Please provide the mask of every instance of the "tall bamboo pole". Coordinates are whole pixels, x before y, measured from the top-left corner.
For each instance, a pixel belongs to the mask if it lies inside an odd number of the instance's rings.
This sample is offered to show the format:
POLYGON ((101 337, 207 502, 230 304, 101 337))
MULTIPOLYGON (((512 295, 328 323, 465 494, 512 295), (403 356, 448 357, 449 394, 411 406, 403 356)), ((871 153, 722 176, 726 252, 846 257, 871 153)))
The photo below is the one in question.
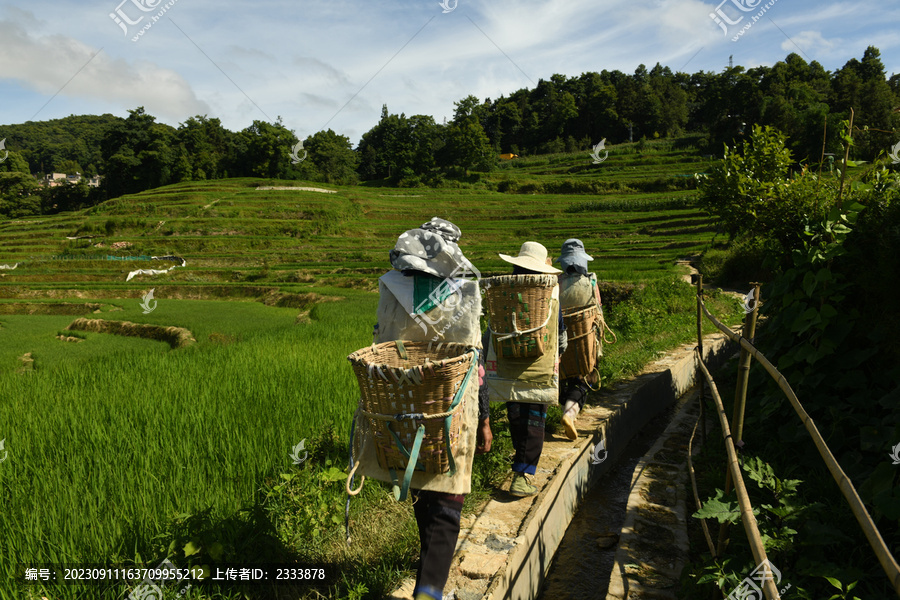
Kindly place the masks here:
POLYGON ((850 147, 852 142, 854 113, 852 106, 850 109, 850 115, 848 137, 849 138, 846 142, 845 154, 843 164, 843 168, 841 172, 841 176, 839 192, 837 200, 837 206, 840 211, 842 204, 842 197, 844 189, 844 184, 849 156, 850 147))
MULTIPOLYGON (((731 433, 722 401, 711 375, 702 360, 698 361, 699 367, 709 382, 711 395, 715 404, 725 441, 728 458, 728 467, 733 476, 741 517, 754 559, 757 565, 762 565, 767 559, 764 547, 742 475, 731 433)), ((767 600, 780 600, 780 595, 770 571, 767 566, 762 587, 767 600)))
MULTIPOLYGON (((704 354, 703 349, 702 324, 702 314, 703 276, 698 272, 694 277, 697 288, 697 346, 700 356, 702 362, 704 354)), ((705 443, 707 438, 705 412, 704 411, 704 383, 703 378, 699 377, 699 366, 697 379, 699 384, 698 390, 698 394, 700 409, 700 414, 699 419, 701 423, 701 443, 705 443)))
MULTIPOLYGON (((742 448, 742 434, 749 377, 749 371, 752 358, 749 352, 742 347, 740 353, 739 364, 731 428, 737 448, 742 448)), ((754 304, 752 310, 745 314, 742 334, 745 339, 754 340, 760 295, 760 284, 756 282, 751 282, 754 287, 753 292, 754 304)), ((717 547, 717 554, 723 553, 728 541, 727 535, 728 523, 724 521, 720 526, 717 547)), ((732 483, 731 471, 727 471, 724 491, 726 495, 731 491, 732 483)))
POLYGON ((819 202, 819 188, 821 181, 821 176, 827 140, 827 115, 826 113, 823 130, 823 140, 822 149, 816 185, 816 213, 818 216, 819 202))

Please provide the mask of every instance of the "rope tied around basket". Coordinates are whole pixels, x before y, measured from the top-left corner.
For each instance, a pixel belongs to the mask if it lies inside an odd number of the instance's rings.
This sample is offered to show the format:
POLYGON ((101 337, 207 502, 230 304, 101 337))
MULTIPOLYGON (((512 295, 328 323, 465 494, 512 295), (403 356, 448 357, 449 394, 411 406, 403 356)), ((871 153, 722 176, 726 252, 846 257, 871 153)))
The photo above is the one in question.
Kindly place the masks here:
POLYGON ((361 408, 357 409, 359 413, 370 418, 385 421, 395 421, 400 422, 406 420, 427 420, 441 418, 445 418, 454 414, 459 409, 458 405, 454 410, 446 412, 433 414, 415 413, 401 413, 393 415, 380 413, 372 413, 361 408))
POLYGON ((513 330, 514 331, 505 333, 493 332, 497 334, 496 340, 499 342, 516 337, 538 331, 545 327, 549 322, 553 312, 551 305, 548 309, 548 315, 544 322, 539 326, 526 330, 520 330, 517 328, 515 312, 512 313, 511 318, 513 330))
POLYGON ((613 330, 609 327, 605 320, 605 317, 602 311, 602 307, 601 307, 599 320, 600 324, 600 333, 603 343, 609 344, 613 344, 617 342, 617 336, 613 330), (606 337, 607 332, 612 334, 614 340, 609 341, 606 337))

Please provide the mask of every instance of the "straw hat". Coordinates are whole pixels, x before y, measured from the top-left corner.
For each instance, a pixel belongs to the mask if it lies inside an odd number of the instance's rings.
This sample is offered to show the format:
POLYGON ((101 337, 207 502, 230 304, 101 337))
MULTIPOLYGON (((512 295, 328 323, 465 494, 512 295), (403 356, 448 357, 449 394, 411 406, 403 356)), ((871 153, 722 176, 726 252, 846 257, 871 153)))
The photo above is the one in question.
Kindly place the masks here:
POLYGON ((521 247, 519 254, 515 257, 499 253, 499 257, 505 261, 517 266, 536 272, 550 274, 559 274, 561 271, 547 264, 548 251, 542 244, 528 241, 524 243, 521 247))
POLYGON ((563 270, 567 270, 569 266, 575 266, 579 272, 586 275, 588 266, 586 262, 595 260, 591 256, 586 253, 584 246, 581 240, 572 238, 565 241, 562 247, 560 257, 554 261, 560 263, 563 270))

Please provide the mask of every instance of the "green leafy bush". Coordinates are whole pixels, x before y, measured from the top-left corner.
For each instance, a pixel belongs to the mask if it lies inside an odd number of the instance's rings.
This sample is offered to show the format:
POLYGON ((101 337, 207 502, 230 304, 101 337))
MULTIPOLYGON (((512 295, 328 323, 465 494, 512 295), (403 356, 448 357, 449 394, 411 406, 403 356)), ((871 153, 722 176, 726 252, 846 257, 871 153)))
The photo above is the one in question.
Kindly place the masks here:
POLYGON ((789 171, 792 161, 790 150, 786 148, 784 135, 769 126, 763 127, 755 126, 748 140, 743 143, 741 150, 725 148, 724 157, 721 162, 710 169, 708 175, 697 175, 700 192, 700 203, 719 218, 719 223, 731 237, 746 231, 760 232, 758 218, 775 204, 776 190, 787 183, 789 171))

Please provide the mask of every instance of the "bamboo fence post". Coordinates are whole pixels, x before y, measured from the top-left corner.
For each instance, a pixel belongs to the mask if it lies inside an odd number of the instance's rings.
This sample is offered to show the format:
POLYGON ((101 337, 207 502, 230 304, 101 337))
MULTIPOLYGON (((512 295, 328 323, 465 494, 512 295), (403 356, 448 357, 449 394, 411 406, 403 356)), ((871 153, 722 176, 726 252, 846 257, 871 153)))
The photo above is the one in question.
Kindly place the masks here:
MULTIPOLYGON (((752 357, 742 346, 739 368, 734 411, 732 422, 732 430, 739 448, 742 444, 742 435, 750 366, 752 357)), ((756 282, 750 282, 754 287, 754 305, 752 310, 746 317, 744 326, 743 337, 751 341, 754 341, 760 297, 760 284, 756 282)))
MULTIPOLYGON (((749 352, 742 346, 740 354, 731 427, 737 449, 743 446, 742 435, 746 402, 746 396, 749 379, 749 371, 752 358, 749 352)), ((753 309, 745 315, 742 334, 745 338, 751 340, 755 337, 755 333, 760 295, 760 284, 756 282, 750 282, 754 287, 753 291, 754 303, 753 309)), ((728 522, 720 524, 717 550, 719 555, 723 552, 728 541, 727 536, 728 522)), ((727 471, 724 491, 726 495, 731 491, 732 483, 731 472, 727 471)))
MULTIPOLYGON (((694 276, 697 288, 697 346, 699 353, 701 364, 704 359, 702 329, 702 313, 701 309, 702 305, 703 286, 703 276, 699 272, 694 276)), ((698 395, 700 407, 700 414, 699 419, 701 423, 701 443, 705 443, 707 438, 705 412, 704 407, 704 382, 703 378, 699 377, 699 366, 697 379, 699 384, 698 391, 698 395)))
POLYGON ((837 200, 837 206, 840 211, 842 205, 842 196, 844 189, 844 184, 847 167, 847 163, 849 159, 849 154, 851 143, 852 143, 853 129, 854 111, 852 107, 850 109, 850 115, 848 137, 850 138, 846 143, 845 154, 843 164, 843 168, 841 172, 841 178, 838 197, 837 200))
POLYGON ((714 317, 704 305, 702 309, 707 318, 720 330, 752 354, 776 382, 789 401, 810 435, 819 453, 846 500, 865 535, 873 551, 876 555, 895 592, 900 598, 900 567, 889 550, 853 485, 836 460, 819 432, 814 422, 805 410, 788 382, 766 357, 747 340, 736 334, 714 317))
MULTIPOLYGON (((732 436, 723 404, 714 381, 711 375, 701 359, 699 366, 710 385, 710 392, 716 408, 725 441, 728 458, 728 466, 733 478, 742 520, 756 564, 761 565, 767 558, 747 491, 742 476, 732 436)), ((767 600, 780 600, 780 595, 770 572, 768 577, 764 577, 762 588, 767 600)))
POLYGON ((816 213, 818 216, 819 202, 819 188, 821 181, 821 176, 827 140, 827 115, 826 113, 823 130, 823 140, 822 149, 816 184, 816 213))

